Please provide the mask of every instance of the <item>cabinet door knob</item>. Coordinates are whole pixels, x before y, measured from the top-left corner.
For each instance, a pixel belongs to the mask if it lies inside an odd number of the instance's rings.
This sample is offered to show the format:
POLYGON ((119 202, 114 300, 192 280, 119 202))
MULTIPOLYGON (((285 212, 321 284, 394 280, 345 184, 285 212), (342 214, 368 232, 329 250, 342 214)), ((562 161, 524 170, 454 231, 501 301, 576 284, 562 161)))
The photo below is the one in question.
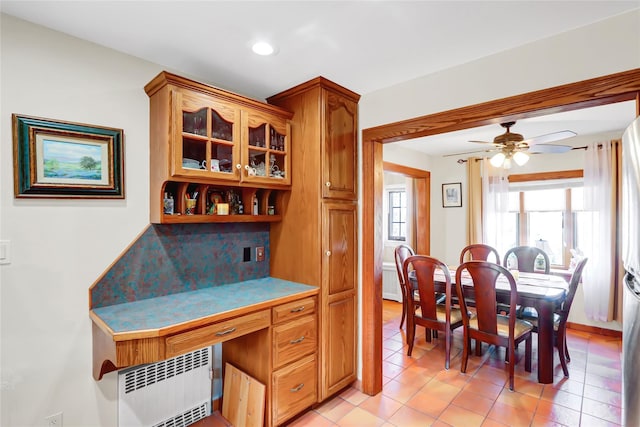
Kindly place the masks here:
POLYGON ((331 182, 329 181, 328 180, 325 184, 326 187, 331 187, 331 182))
POLYGON ((236 163, 236 167, 239 171, 242 167, 240 163, 239 162, 237 165, 236 163))
POLYGON ((327 250, 326 252, 326 256, 331 256, 331 251, 327 250))

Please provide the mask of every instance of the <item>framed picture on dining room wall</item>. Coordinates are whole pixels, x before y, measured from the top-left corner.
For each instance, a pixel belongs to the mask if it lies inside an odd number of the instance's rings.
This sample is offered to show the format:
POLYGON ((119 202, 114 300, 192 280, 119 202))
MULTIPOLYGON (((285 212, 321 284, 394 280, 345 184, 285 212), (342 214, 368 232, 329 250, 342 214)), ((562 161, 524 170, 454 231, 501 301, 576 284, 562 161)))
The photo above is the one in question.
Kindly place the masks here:
POLYGON ((120 199, 124 197, 123 130, 114 128, 13 114, 14 193, 16 198, 105 198, 120 199))
POLYGON ((446 183, 442 185, 442 204, 444 208, 451 207, 462 207, 461 183, 446 183))

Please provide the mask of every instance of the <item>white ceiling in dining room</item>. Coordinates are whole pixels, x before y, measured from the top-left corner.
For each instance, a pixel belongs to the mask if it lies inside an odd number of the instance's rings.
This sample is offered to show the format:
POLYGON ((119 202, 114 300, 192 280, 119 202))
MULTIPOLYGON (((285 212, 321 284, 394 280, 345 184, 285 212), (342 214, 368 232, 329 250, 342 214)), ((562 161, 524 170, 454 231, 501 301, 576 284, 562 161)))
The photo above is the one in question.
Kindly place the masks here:
MULTIPOLYGON (((47 1, 1 0, 1 12, 155 63, 189 77, 255 98, 262 99, 320 75, 336 82, 362 95, 558 34, 640 8, 639 0, 547 1, 514 0, 510 1, 225 1, 47 1), (271 41, 276 47, 276 54, 268 57, 257 56, 250 51, 251 44, 259 40, 271 41)), ((582 111, 519 121, 512 129, 526 138, 565 129, 573 130, 580 135, 617 130, 630 121, 627 103, 588 112, 582 111)), ((490 140, 504 130, 498 125, 399 143, 435 156, 478 148, 478 144, 469 145, 468 140, 490 140)))

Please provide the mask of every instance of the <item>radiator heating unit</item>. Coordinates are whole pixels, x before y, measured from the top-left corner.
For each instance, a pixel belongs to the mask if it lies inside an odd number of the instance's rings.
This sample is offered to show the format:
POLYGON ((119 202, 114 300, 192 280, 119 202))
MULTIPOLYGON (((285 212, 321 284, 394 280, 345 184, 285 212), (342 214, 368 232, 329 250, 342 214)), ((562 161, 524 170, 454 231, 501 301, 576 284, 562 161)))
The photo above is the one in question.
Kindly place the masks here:
POLYGON ((384 262, 382 271, 383 299, 394 300, 400 303, 402 300, 402 295, 398 279, 395 263, 388 262, 384 262))
POLYGON ((193 352, 152 364, 142 365, 120 371, 118 375, 118 426, 123 427, 184 427, 211 415, 212 377, 212 363, 211 348, 207 347, 193 352))

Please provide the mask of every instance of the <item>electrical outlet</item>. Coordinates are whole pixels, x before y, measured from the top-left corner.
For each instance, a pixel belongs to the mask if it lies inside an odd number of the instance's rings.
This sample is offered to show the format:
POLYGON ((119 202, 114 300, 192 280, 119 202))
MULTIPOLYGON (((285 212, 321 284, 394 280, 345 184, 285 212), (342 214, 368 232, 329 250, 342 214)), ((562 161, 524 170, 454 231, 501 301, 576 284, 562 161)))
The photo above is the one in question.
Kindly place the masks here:
POLYGON ((256 261, 264 261, 265 255, 264 253, 265 251, 264 247, 256 247, 256 261))
POLYGON ((53 414, 49 416, 45 417, 45 426, 48 427, 63 427, 63 414, 64 413, 60 412, 59 413, 53 414))

